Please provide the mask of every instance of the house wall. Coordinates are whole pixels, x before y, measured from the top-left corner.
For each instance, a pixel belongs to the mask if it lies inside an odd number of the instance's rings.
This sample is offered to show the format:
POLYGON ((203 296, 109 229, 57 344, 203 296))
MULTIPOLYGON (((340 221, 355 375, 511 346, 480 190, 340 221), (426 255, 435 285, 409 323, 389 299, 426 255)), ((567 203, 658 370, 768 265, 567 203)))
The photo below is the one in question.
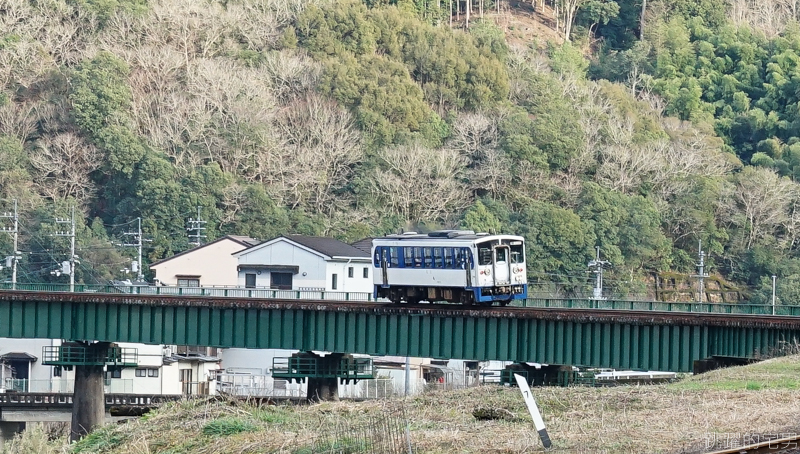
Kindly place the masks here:
POLYGON ((214 243, 206 245, 193 251, 149 267, 155 271, 157 280, 166 285, 177 285, 177 275, 183 275, 200 276, 200 286, 234 286, 238 285, 237 271, 238 259, 231 254, 245 249, 245 246, 226 238, 214 243))
MULTIPOLYGON (((29 375, 28 392, 64 392, 71 391, 71 386, 74 379, 74 371, 70 371, 62 370, 62 377, 54 377, 53 374, 54 367, 43 365, 43 347, 48 346, 57 346, 61 345, 61 340, 53 339, 22 339, 0 338, 0 355, 13 352, 25 352, 37 357, 37 361, 29 364, 29 375)), ((0 389, 6 385, 0 381, 0 389)), ((4 374, 4 378, 11 378, 4 374)), ((6 368, 5 372, 9 372, 6 368)))
POLYGON ((372 292, 372 271, 370 267, 370 258, 363 258, 347 260, 336 260, 326 261, 324 257, 284 240, 280 240, 239 256, 238 286, 245 286, 245 274, 256 273, 256 287, 269 287, 271 283, 269 271, 251 268, 247 265, 276 265, 299 266, 298 273, 293 275, 292 284, 293 289, 310 288, 341 292, 372 292), (333 289, 332 280, 335 273, 337 277, 337 288, 333 289), (348 277, 348 267, 353 267, 353 278, 348 277), (364 279, 363 274, 364 267, 368 269, 368 277, 364 279))
POLYGON ((356 260, 344 261, 335 260, 327 262, 326 277, 327 275, 326 291, 349 292, 358 292, 373 293, 372 271, 370 265, 370 258, 356 260), (337 289, 332 289, 332 278, 333 274, 337 274, 337 289), (348 268, 353 267, 353 277, 350 279, 348 268), (367 278, 363 278, 363 271, 366 267, 368 271, 367 278))
POLYGON ((150 395, 161 394, 164 387, 164 375, 162 371, 164 348, 160 345, 150 345, 130 343, 118 343, 119 347, 126 348, 136 348, 138 357, 138 368, 126 368, 121 371, 121 379, 124 384, 124 388, 130 388, 129 392, 135 394, 150 395), (145 377, 137 377, 136 374, 137 369, 143 369, 145 377), (156 377, 151 377, 147 370, 158 370, 156 377))
POLYGON ((324 258, 314 253, 296 246, 285 241, 280 240, 272 244, 257 249, 239 256, 238 265, 240 269, 237 282, 239 286, 245 287, 245 274, 256 273, 256 287, 270 287, 270 272, 266 270, 257 271, 253 268, 248 269, 246 265, 283 265, 300 267, 298 273, 293 275, 292 282, 293 289, 306 288, 325 288, 326 278, 326 268, 324 258))

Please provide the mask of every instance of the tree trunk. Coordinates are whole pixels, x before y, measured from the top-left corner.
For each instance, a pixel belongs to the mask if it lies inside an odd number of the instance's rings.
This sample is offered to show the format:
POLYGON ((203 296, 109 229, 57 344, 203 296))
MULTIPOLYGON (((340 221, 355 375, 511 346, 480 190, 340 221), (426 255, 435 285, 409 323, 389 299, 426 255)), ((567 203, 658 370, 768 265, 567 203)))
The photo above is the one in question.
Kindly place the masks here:
POLYGON ((640 30, 639 37, 641 41, 643 38, 644 31, 645 19, 646 6, 647 0, 642 0, 642 7, 640 17, 640 30))
POLYGON ((467 0, 466 5, 466 22, 465 24, 467 29, 469 28, 470 22, 471 6, 472 0, 467 0))

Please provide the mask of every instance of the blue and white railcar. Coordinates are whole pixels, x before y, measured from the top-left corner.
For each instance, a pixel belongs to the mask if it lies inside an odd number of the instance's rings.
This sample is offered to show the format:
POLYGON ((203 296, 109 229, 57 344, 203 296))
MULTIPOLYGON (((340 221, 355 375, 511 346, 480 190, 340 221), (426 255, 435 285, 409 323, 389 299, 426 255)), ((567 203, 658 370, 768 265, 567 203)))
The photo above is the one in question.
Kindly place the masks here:
POLYGON ((527 279, 524 240, 522 236, 477 234, 471 231, 453 230, 445 230, 422 234, 411 232, 374 239, 372 248, 374 296, 395 302, 444 301, 471 304, 490 305, 496 301, 503 305, 514 299, 523 299, 527 297, 527 279))

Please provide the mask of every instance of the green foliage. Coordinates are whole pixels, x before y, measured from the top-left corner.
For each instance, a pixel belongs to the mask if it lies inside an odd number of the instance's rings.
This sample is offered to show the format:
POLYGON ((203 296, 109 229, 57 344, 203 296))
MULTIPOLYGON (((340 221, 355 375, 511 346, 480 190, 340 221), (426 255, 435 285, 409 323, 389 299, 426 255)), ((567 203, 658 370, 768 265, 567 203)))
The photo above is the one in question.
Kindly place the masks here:
POLYGON ((95 139, 97 144, 106 151, 108 167, 113 171, 129 176, 133 173, 135 165, 142 159, 145 154, 146 150, 140 141, 128 127, 119 125, 110 125, 97 131, 95 139))
POLYGON ((568 41, 560 45, 556 45, 552 43, 548 43, 548 52, 550 59, 549 63, 551 68, 556 72, 562 74, 572 74, 580 78, 584 78, 588 69, 589 63, 584 56, 579 48, 575 47, 568 41))
POLYGON ((119 12, 138 14, 144 13, 147 9, 147 0, 67 0, 71 3, 75 3, 80 7, 89 11, 96 15, 101 25, 105 25, 108 20, 115 14, 119 12))
POLYGON ((488 24, 477 25, 473 33, 467 34, 433 26, 419 20, 416 15, 395 6, 382 6, 369 9, 361 2, 352 0, 319 7, 309 7, 299 16, 289 37, 296 36, 298 44, 324 63, 325 70, 319 89, 355 111, 360 125, 368 134, 368 141, 373 148, 395 143, 410 143, 418 137, 430 145, 440 145, 448 131, 439 117, 431 110, 430 105, 437 105, 440 111, 450 108, 473 108, 491 105, 505 98, 508 93, 508 80, 502 61, 508 50, 498 29, 488 24))
POLYGON ((91 432, 72 446, 72 452, 76 454, 87 453, 87 454, 107 451, 119 446, 128 441, 128 437, 123 433, 114 430, 114 425, 97 429, 91 432))
POLYGON ((258 428, 251 422, 240 418, 230 417, 226 417, 224 418, 214 419, 205 424, 202 429, 202 433, 205 435, 218 437, 221 436, 229 436, 244 432, 250 432, 255 430, 258 428))
POLYGON ((578 150, 583 144, 583 129, 580 123, 580 116, 573 103, 559 88, 559 83, 552 74, 533 74, 526 82, 528 96, 520 101, 532 118, 528 121, 515 114, 516 118, 520 120, 520 125, 512 127, 519 133, 503 139, 503 146, 513 156, 538 164, 542 162, 543 156, 552 170, 564 169, 578 150))
POLYGON ((556 273, 566 275, 573 275, 577 273, 583 273, 586 264, 593 255, 593 248, 594 238, 577 214, 549 203, 535 201, 527 205, 515 215, 512 230, 524 236, 527 241, 526 253, 529 272, 556 273))
POLYGON ((125 113, 130 108, 131 94, 127 81, 129 70, 128 65, 109 52, 100 52, 92 60, 82 62, 72 73, 70 79, 71 92, 69 96, 76 122, 79 127, 92 137, 96 137, 103 128, 120 120, 120 115, 125 113))
POLYGON ((504 232, 503 226, 499 219, 479 200, 464 213, 461 223, 463 228, 479 232, 495 233, 498 234, 504 232))

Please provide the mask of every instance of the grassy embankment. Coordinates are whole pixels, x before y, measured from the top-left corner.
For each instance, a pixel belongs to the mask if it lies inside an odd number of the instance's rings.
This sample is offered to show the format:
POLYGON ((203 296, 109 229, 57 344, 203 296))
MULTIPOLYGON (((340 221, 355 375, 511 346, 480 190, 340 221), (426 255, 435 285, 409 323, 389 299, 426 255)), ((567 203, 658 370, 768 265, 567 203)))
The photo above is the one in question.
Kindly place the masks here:
MULTIPOLYGON (((602 388, 534 388, 535 394, 557 452, 615 453, 700 452, 708 441, 734 434, 797 432, 800 411, 800 356, 794 355, 745 366, 715 371, 667 385, 602 388)), ((401 405, 401 400, 361 402, 335 402, 299 407, 281 406, 257 407, 231 402, 194 400, 170 404, 137 420, 105 427, 70 447, 61 439, 49 441, 41 429, 33 429, 5 448, 9 453, 113 453, 117 454, 166 453, 253 453, 274 452, 292 454, 319 452, 314 447, 347 444, 348 440, 337 440, 331 435, 345 427, 364 427, 384 413, 386 409, 401 405)), ((530 453, 542 449, 518 389, 484 386, 459 391, 429 393, 406 400, 404 407, 415 453, 530 453), (472 414, 478 408, 493 409, 502 419, 479 421, 472 414)))

